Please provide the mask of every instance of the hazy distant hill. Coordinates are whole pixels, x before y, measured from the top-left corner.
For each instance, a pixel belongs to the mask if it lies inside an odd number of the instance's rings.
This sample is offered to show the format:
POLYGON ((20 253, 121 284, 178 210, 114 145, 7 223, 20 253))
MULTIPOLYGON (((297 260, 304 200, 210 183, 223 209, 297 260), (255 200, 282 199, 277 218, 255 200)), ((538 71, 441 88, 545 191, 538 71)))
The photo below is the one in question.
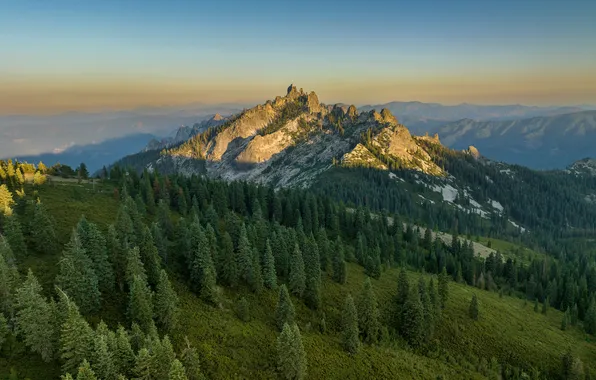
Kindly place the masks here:
POLYGON ((35 163, 41 161, 48 166, 59 163, 75 167, 84 162, 91 173, 121 157, 140 150, 144 148, 150 140, 157 138, 154 134, 139 133, 118 138, 110 139, 97 144, 79 145, 75 145, 59 152, 54 152, 28 156, 15 156, 9 158, 15 158, 19 160, 35 163))
POLYGON ((575 161, 587 157, 592 157, 596 155, 596 111, 585 111, 553 116, 534 117, 527 119, 507 121, 478 121, 467 119, 457 121, 430 130, 431 133, 438 133, 443 144, 455 149, 462 149, 472 145, 478 148, 484 156, 496 160, 542 169, 563 168, 575 161))

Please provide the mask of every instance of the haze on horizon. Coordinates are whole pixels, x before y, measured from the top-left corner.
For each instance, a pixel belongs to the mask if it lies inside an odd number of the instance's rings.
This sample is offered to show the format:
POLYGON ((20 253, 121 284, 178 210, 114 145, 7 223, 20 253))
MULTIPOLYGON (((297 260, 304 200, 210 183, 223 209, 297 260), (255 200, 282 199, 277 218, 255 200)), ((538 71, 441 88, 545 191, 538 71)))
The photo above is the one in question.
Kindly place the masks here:
POLYGON ((593 21, 596 3, 582 0, 568 1, 453 1, 426 0, 415 2, 302 1, 299 5, 266 0, 255 3, 233 0, 202 2, 177 0, 162 2, 145 0, 85 2, 66 0, 51 2, 23 0, 2 3, 0 17, 0 114, 11 114, 60 112, 74 110, 126 109, 144 105, 167 105, 200 102, 213 104, 223 102, 258 103, 276 95, 290 83, 317 92, 323 101, 365 104, 413 100, 449 104, 466 103, 487 104, 568 105, 596 104, 596 25, 593 21))

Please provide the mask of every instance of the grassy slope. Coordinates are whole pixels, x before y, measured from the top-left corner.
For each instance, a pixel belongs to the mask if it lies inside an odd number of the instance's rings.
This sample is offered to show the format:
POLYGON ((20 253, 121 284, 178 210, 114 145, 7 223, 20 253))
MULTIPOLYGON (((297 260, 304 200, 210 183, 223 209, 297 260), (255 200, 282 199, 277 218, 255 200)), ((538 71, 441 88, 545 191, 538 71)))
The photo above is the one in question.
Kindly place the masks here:
MULTIPOLYGON (((525 305, 522 300, 479 290, 451 282, 449 301, 444 313, 444 321, 436 334, 441 346, 448 349, 454 357, 460 358, 470 352, 489 360, 493 357, 520 365, 530 363, 537 367, 554 371, 559 367, 560 357, 569 346, 580 356, 585 364, 596 363, 596 347, 579 328, 570 328, 564 332, 559 329, 562 313, 551 308, 546 316, 532 311, 532 304, 525 305), (479 296, 481 318, 476 323, 468 318, 467 309, 473 292, 479 296)), ((205 372, 213 379, 275 378, 275 340, 277 335, 273 319, 277 296, 277 292, 267 291, 258 296, 241 290, 221 289, 221 309, 207 306, 190 293, 182 281, 176 280, 175 285, 181 299, 180 327, 173 333, 174 344, 180 348, 185 334, 201 353, 205 372), (247 323, 241 322, 234 314, 235 303, 243 295, 250 301, 252 320, 247 323)), ((339 286, 328 278, 324 279, 322 296, 328 331, 325 335, 319 333, 316 328, 321 314, 309 310, 298 300, 294 298, 309 364, 310 378, 408 378, 433 379, 441 373, 448 378, 475 378, 480 376, 464 369, 471 365, 458 359, 448 361, 421 356, 404 348, 399 342, 375 347, 365 346, 355 358, 345 354, 341 348, 338 330, 341 306, 348 291, 357 298, 365 276, 361 267, 350 264, 347 286, 339 286)), ((81 214, 104 227, 115 219, 117 205, 108 186, 98 188, 102 193, 92 193, 76 185, 58 185, 41 189, 38 194, 57 220, 60 242, 65 242, 81 214)), ((0 360, 0 378, 5 378, 11 365, 17 368, 20 374, 35 379, 55 378, 59 372, 58 365, 43 363, 37 355, 30 354, 19 344, 12 346, 5 344, 0 360)), ((58 255, 42 257, 34 255, 21 268, 32 267, 47 291, 50 290, 56 273, 58 255)), ((372 280, 381 308, 386 308, 395 292, 398 273, 396 268, 383 273, 381 280, 372 280)), ((102 315, 113 327, 117 319, 122 317, 116 306, 115 295, 102 315)), ((411 272, 411 281, 414 285, 420 274, 411 272)))

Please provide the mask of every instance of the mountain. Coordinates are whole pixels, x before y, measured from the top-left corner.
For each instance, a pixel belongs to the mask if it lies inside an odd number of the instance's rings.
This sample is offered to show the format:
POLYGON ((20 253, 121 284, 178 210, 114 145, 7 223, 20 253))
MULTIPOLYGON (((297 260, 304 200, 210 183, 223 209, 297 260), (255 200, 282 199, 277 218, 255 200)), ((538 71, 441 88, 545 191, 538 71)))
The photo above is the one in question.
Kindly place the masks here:
POLYGON ((21 161, 36 163, 40 161, 49 166, 59 163, 67 165, 74 168, 83 162, 87 165, 89 172, 93 172, 114 161, 115 158, 121 157, 140 150, 144 148, 149 141, 157 138, 154 134, 138 133, 118 138, 110 139, 97 144, 75 145, 69 147, 63 150, 58 150, 37 155, 11 157, 21 161))
POLYGON ((504 121, 477 121, 469 119, 460 120, 429 131, 438 134, 444 144, 455 149, 462 149, 470 145, 474 145, 486 156, 495 160, 518 164, 538 169, 562 169, 571 163, 584 157, 593 156, 595 152, 594 147, 596 143, 596 111, 584 111, 552 116, 544 116, 518 120, 504 121))
POLYGON ((229 118, 221 116, 218 112, 216 114, 191 126, 181 126, 175 131, 173 136, 166 137, 161 139, 152 139, 145 148, 145 151, 161 149, 184 142, 199 133, 207 129, 218 126, 226 122, 229 118))
POLYGON ((596 176, 596 159, 592 158, 585 158, 575 162, 568 167, 568 171, 576 175, 583 175, 596 176))

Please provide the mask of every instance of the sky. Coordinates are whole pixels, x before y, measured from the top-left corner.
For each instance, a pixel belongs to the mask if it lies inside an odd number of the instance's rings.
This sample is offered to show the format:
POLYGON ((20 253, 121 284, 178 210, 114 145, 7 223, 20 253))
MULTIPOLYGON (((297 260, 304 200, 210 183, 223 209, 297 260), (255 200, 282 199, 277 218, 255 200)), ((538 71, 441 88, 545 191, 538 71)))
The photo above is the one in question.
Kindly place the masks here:
POLYGON ((315 90, 324 103, 376 104, 392 101, 493 104, 560 105, 596 104, 596 1, 501 0, 337 1, 261 1, 231 0, 203 1, 103 0, 99 1, 61 0, 0 0, 0 114, 35 114, 112 109, 127 109, 140 106, 197 103, 261 103, 284 93, 290 82, 309 91, 315 90))

